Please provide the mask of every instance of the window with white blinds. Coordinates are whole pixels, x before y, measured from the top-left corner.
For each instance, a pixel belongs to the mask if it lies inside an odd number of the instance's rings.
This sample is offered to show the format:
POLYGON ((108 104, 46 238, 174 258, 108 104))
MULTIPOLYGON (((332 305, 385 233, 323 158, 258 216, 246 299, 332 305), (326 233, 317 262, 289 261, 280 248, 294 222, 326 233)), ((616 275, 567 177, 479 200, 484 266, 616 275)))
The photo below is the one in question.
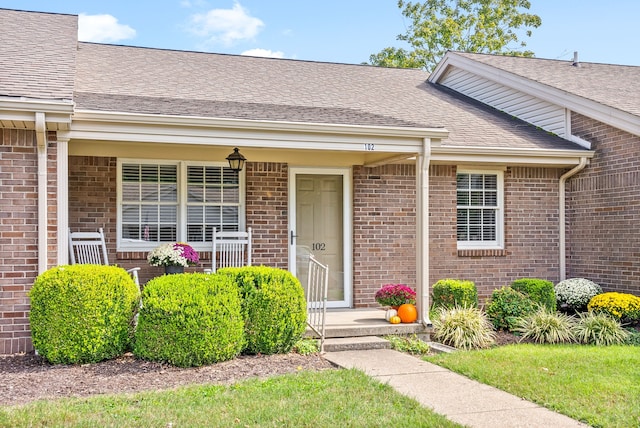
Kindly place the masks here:
POLYGON ((503 248, 503 231, 502 194, 503 176, 502 172, 459 171, 457 175, 457 234, 458 248, 464 249, 471 248, 503 248))
POLYGON ((199 250, 209 249, 207 243, 211 243, 213 227, 220 231, 234 231, 241 230, 243 221, 241 186, 240 185, 241 175, 222 165, 182 162, 139 162, 122 160, 119 163, 119 249, 150 249, 164 242, 188 242, 199 250))

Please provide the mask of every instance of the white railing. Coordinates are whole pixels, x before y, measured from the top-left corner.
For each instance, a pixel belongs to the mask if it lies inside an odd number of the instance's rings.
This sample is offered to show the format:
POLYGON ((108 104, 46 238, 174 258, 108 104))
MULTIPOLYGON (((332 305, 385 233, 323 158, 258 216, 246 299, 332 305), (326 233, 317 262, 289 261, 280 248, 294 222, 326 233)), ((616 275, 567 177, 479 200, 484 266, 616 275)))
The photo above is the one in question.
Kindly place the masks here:
POLYGON ((328 289, 329 268, 315 259, 313 255, 309 255, 309 260, 307 293, 306 297, 307 303, 307 324, 320 340, 320 352, 324 352, 325 328, 326 309, 328 289))

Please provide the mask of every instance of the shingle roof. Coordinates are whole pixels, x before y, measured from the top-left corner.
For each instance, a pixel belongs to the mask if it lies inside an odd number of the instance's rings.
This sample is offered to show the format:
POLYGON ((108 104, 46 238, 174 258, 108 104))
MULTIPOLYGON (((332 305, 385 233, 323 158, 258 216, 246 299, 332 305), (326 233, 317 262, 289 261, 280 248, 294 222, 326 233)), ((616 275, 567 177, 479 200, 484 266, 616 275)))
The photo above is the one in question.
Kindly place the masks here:
POLYGON ((580 62, 578 67, 572 65, 573 61, 532 58, 453 52, 453 53, 496 68, 525 78, 581 97, 640 117, 640 67, 584 62, 580 62))
POLYGON ((19 97, 53 100, 70 100, 73 96, 77 35, 77 16, 57 14, 0 9, 0 31, 2 35, 0 46, 0 96, 19 97))
POLYGON ((79 43, 76 82, 76 105, 80 109, 228 118, 237 118, 362 125, 446 128, 451 132, 444 145, 533 148, 581 148, 471 100, 426 82, 428 75, 422 70, 384 68, 369 66, 252 57, 85 43, 79 43))

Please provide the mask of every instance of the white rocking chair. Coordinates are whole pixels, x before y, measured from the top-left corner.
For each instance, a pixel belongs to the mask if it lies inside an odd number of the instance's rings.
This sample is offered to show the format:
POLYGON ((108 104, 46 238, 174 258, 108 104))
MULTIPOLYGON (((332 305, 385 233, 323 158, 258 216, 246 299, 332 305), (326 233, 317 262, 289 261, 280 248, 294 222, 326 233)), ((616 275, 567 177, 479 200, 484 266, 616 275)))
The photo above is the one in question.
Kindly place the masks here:
MULTIPOLYGON (((109 265, 107 252, 103 229, 101 228, 96 232, 72 232, 69 228, 69 240, 70 260, 71 264, 86 264, 109 265)), ((128 271, 134 280, 136 286, 140 287, 138 276, 139 267, 126 270, 128 271)))
POLYGON ((213 233, 212 248, 212 269, 205 271, 215 273, 217 269, 225 267, 234 267, 251 266, 251 258, 252 248, 251 250, 252 234, 251 227, 249 227, 246 232, 218 232, 214 229, 213 233))

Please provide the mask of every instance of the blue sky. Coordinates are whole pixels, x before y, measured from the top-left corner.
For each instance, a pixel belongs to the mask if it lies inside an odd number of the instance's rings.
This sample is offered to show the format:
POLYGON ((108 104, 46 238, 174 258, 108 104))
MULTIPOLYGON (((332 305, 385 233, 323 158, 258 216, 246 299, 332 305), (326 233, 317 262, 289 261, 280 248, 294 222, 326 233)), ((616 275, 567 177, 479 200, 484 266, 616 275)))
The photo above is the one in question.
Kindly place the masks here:
MULTIPOLYGON (((245 54, 307 60, 346 63, 365 63, 370 55, 390 46, 402 47, 395 37, 404 32, 406 23, 395 0, 126 0, 0 0, 0 8, 75 14, 80 16, 80 39, 90 41, 171 49, 205 51, 234 54, 245 54)), ((634 65, 640 66, 639 32, 640 0, 532 0, 531 12, 542 17, 542 26, 534 30, 531 38, 525 38, 528 48, 534 51, 537 57, 570 60, 577 50, 581 61, 634 65)))

